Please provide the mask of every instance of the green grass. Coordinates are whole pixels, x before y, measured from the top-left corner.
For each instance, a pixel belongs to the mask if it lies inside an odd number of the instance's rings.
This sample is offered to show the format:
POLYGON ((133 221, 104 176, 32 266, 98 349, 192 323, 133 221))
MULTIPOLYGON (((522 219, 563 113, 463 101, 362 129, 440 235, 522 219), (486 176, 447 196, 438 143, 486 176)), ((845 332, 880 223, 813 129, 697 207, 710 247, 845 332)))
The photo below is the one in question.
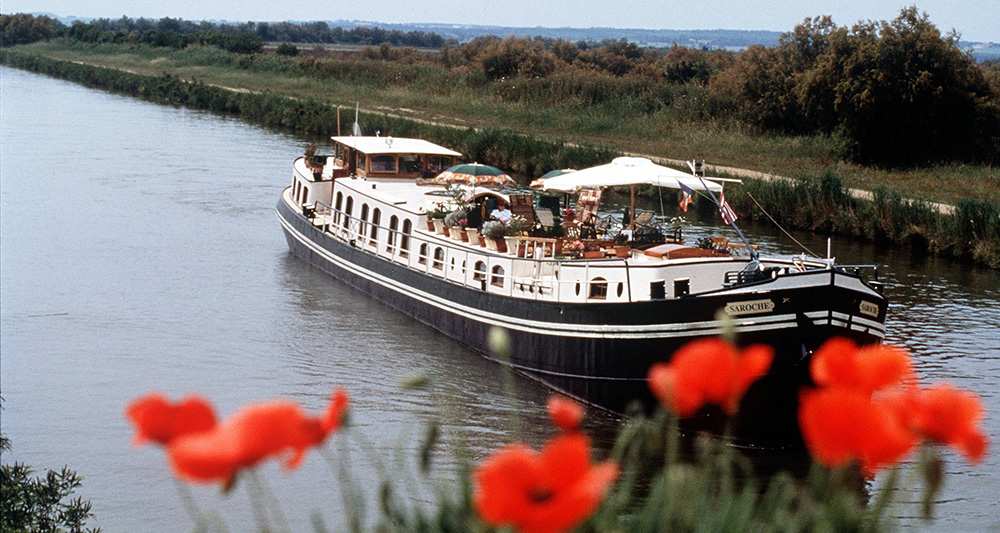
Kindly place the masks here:
POLYGON ((437 122, 485 128, 506 128, 536 136, 680 159, 702 158, 712 163, 798 177, 819 175, 830 169, 842 178, 847 186, 872 190, 880 186, 901 192, 904 196, 953 204, 966 197, 1000 201, 1000 170, 984 165, 947 165, 907 170, 884 170, 842 162, 836 158, 832 139, 821 136, 757 135, 736 125, 685 118, 684 105, 697 106, 698 92, 679 92, 672 107, 637 114, 637 103, 625 99, 605 101, 593 105, 571 98, 555 105, 542 105, 541 96, 509 97, 513 94, 539 93, 540 88, 516 86, 536 80, 523 80, 477 84, 426 64, 406 65, 361 59, 360 54, 349 60, 335 58, 321 60, 318 67, 306 73, 294 61, 271 55, 252 60, 213 48, 195 47, 179 50, 112 44, 89 45, 59 40, 18 47, 22 51, 149 75, 170 74, 226 87, 268 92, 350 106, 357 100, 364 107, 437 122))

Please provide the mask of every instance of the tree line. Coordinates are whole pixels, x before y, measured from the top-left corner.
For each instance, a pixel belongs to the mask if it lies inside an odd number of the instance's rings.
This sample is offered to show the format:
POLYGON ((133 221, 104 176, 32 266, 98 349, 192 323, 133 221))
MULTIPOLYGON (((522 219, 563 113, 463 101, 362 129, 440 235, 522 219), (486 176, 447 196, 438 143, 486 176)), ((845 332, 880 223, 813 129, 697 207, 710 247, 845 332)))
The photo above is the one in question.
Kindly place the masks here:
POLYGON ((334 27, 325 22, 294 23, 290 22, 250 22, 235 24, 194 21, 167 17, 156 20, 144 18, 97 19, 87 22, 78 21, 68 26, 50 17, 25 14, 0 15, 0 37, 4 46, 22 44, 63 36, 86 42, 101 43, 132 43, 181 48, 194 44, 213 45, 237 53, 251 53, 260 51, 264 42, 274 41, 321 44, 339 43, 365 45, 386 44, 396 46, 439 48, 447 42, 442 36, 430 32, 389 30, 377 27, 360 26, 352 28, 334 27))
MULTIPOLYGON (((840 158, 868 165, 898 167, 951 162, 1000 163, 1000 64, 979 64, 958 45, 958 35, 944 34, 914 7, 908 7, 891 21, 868 21, 840 27, 828 17, 809 18, 784 35, 775 47, 755 46, 741 52, 695 49, 677 46, 666 49, 644 48, 628 41, 574 42, 558 39, 481 37, 462 44, 425 32, 404 32, 374 28, 332 28, 325 22, 220 24, 172 19, 102 19, 65 27, 47 17, 5 16, 2 23, 4 44, 16 44, 62 35, 84 42, 126 42, 180 48, 193 44, 213 45, 237 53, 259 52, 264 40, 319 43, 336 42, 382 45, 347 59, 340 55, 289 57, 283 69, 321 77, 354 78, 382 77, 385 83, 433 84, 442 88, 470 86, 503 100, 540 105, 613 106, 625 116, 663 114, 664 119, 710 120, 763 134, 826 135, 840 158), (412 46, 439 46, 439 54, 418 53, 412 46)), ((277 51, 286 56, 296 56, 299 49, 287 46, 277 51)))

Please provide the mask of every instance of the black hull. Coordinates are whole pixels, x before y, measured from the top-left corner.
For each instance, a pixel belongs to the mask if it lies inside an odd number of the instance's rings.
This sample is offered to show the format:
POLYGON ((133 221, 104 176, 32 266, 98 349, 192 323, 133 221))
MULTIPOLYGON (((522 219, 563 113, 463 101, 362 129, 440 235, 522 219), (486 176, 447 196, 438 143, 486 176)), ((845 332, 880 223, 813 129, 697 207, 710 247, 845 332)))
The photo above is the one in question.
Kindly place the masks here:
MULTIPOLYGON (((647 410, 655 404, 645 380, 650 365, 667 360, 670 354, 689 341, 718 333, 716 313, 728 303, 741 298, 731 295, 701 296, 659 301, 599 304, 543 302, 515 298, 471 288, 417 271, 346 243, 322 231, 280 199, 277 210, 291 252, 334 277, 458 341, 490 359, 512 367, 554 389, 610 411, 624 413, 636 402, 647 410), (506 338, 507 348, 502 356, 495 353, 490 344, 491 331, 506 338), (523 325, 527 323, 573 325, 574 331, 560 331, 523 325), (653 328, 648 335, 627 332, 633 326, 653 328), (618 327, 608 333, 595 335, 593 331, 618 327), (454 308, 441 302, 457 303, 454 308), (426 295, 440 296, 436 301, 426 295)), ((834 317, 856 315, 861 296, 835 284, 831 273, 829 283, 777 290, 770 295, 777 304, 771 314, 776 318, 767 325, 737 327, 739 345, 764 343, 775 347, 776 359, 769 374, 753 386, 744 399, 735 433, 758 442, 795 440, 798 431, 795 422, 798 391, 809 380, 807 353, 832 336, 846 336, 863 345, 881 340, 881 328, 845 325, 834 317)), ((886 302, 878 296, 878 325, 884 321, 886 302)), ((768 316, 755 318, 755 323, 768 323, 768 316)))

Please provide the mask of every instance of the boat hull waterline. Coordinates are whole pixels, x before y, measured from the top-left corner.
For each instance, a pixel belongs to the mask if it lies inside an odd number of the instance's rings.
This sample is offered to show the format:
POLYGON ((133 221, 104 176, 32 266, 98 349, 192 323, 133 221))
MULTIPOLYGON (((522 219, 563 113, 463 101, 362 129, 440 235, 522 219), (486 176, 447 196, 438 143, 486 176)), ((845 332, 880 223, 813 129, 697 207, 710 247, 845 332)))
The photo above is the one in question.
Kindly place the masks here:
POLYGON ((654 404, 646 382, 648 368, 692 340, 720 334, 728 324, 718 319, 718 311, 733 303, 770 301, 766 312, 728 319, 740 345, 765 343, 776 349, 772 370, 746 393, 735 429, 736 434, 759 443, 796 440, 795 415, 800 388, 809 382, 807 354, 832 336, 847 337, 862 345, 881 341, 884 336, 885 299, 868 289, 858 277, 834 270, 818 270, 783 276, 774 281, 676 299, 639 302, 594 304, 538 301, 500 295, 447 281, 394 262, 324 232, 281 199, 276 210, 291 253, 362 292, 456 340, 488 358, 508 366, 559 391, 596 406, 622 414, 636 401, 647 408, 654 404), (497 331, 505 338, 506 354, 494 353, 497 331), (871 304, 877 305, 877 316, 871 316, 871 304), (860 316, 866 304, 870 316, 860 316))

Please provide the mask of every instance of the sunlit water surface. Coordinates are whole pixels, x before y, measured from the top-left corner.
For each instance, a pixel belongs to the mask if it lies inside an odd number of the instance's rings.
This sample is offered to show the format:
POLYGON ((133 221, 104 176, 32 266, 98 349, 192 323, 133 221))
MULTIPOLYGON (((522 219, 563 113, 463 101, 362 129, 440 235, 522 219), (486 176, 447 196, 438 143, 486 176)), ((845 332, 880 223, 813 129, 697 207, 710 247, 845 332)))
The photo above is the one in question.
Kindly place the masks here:
MULTIPOLYGON (((352 395, 352 431, 331 446, 332 464, 349 463, 355 485, 368 493, 367 516, 373 515, 379 468, 397 472, 411 501, 427 501, 432 486, 455 479, 462 456, 476 461, 504 443, 520 439, 537 446, 550 435, 543 408, 548 392, 530 380, 510 375, 443 336, 371 300, 290 256, 272 208, 289 178, 291 159, 303 149, 304 141, 205 113, 150 104, 3 67, 0 117, 0 331, 2 428, 15 447, 2 458, 43 467, 72 466, 86 478, 81 494, 94 502, 95 524, 109 531, 187 530, 191 527, 160 449, 131 447, 131 431, 122 414, 128 400, 153 390, 176 396, 196 392, 210 398, 224 414, 256 400, 283 397, 319 411, 334 386, 346 386, 352 395), (418 474, 414 459, 428 422, 440 422, 443 432, 429 481, 418 474), (417 372, 430 378, 429 387, 403 391, 398 383, 417 372)), ((888 340, 912 349, 924 380, 946 380, 978 392, 987 406, 986 430, 995 444, 1000 440, 1000 275, 947 260, 914 258, 906 251, 835 241, 834 251, 843 261, 882 263, 891 302, 888 340)), ((1000 527, 1000 450, 996 449, 981 465, 971 466, 949 452, 947 481, 932 525, 916 520, 920 487, 911 471, 905 476, 894 512, 904 526, 964 530, 1000 527)), ((314 453, 292 474, 269 465, 262 476, 278 499, 294 531, 310 528, 310 516, 318 513, 329 527, 343 528, 343 500, 333 471, 321 455, 314 453)), ((195 489, 200 505, 217 513, 233 531, 254 526, 246 481, 225 498, 213 487, 195 489)), ((795 246, 771 228, 751 226, 750 232, 767 252, 796 253, 795 246)), ((617 419, 591 412, 588 423, 604 450, 617 419)), ((691 236, 721 231, 705 219, 691 236)), ((800 235, 813 249, 825 250, 825 241, 800 235)))

